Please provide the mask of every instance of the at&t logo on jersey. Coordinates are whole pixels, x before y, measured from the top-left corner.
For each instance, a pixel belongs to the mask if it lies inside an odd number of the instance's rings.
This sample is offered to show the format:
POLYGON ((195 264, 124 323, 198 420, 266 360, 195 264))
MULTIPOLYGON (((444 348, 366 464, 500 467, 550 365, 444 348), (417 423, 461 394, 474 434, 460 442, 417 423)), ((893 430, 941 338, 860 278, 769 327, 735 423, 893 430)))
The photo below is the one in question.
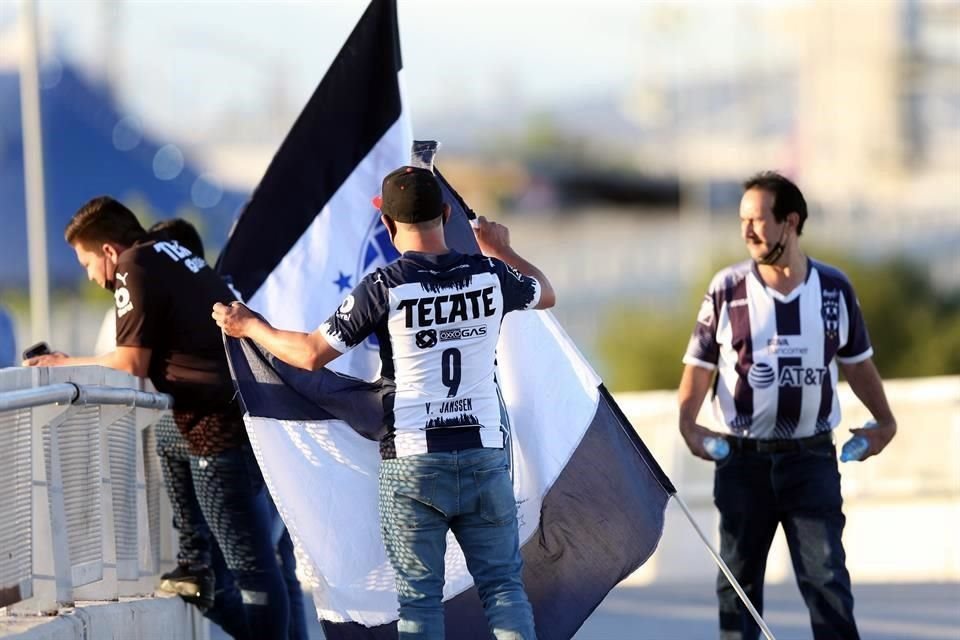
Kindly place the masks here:
POLYGON ((817 386, 822 385, 825 379, 827 371, 825 368, 817 368, 798 366, 787 366, 780 369, 779 382, 779 386, 784 387, 817 386))
POLYGON ((783 366, 779 368, 779 375, 770 364, 759 362, 752 365, 747 376, 748 382, 753 389, 765 389, 777 382, 779 387, 819 386, 824 383, 828 369, 820 367, 806 367, 798 365, 783 366))
POLYGON ((776 373, 770 365, 762 362, 759 362, 752 365, 748 374, 748 381, 751 387, 755 389, 764 389, 770 387, 776 379, 776 373))

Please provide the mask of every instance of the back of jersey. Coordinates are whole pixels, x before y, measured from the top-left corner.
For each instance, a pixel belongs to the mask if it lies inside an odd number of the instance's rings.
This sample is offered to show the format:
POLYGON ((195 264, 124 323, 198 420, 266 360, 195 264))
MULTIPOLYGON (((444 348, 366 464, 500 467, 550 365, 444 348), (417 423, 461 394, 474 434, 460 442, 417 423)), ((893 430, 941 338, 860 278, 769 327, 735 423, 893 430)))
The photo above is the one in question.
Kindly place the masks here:
POLYGON ((365 278, 325 327, 328 340, 339 350, 353 346, 372 332, 379 338, 383 377, 394 380, 393 410, 382 446, 383 457, 399 457, 423 453, 483 447, 502 448, 501 411, 496 376, 496 348, 502 319, 507 312, 536 307, 540 294, 539 283, 495 259, 451 253, 440 255, 407 252, 397 261, 365 278))

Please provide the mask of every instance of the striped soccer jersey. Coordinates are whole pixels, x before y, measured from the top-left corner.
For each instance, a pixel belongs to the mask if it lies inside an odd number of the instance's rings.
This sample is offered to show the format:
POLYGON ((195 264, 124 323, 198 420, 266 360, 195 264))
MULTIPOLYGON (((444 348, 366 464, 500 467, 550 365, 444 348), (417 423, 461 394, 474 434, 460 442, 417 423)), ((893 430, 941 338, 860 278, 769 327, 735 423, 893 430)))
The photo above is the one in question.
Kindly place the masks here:
POLYGON ((396 261, 367 275, 319 329, 332 347, 343 353, 373 334, 378 339, 384 381, 395 388, 385 399, 387 434, 381 442, 381 456, 385 459, 432 452, 483 447, 502 448, 504 443, 501 421, 501 406, 496 377, 496 349, 501 323, 506 312, 534 308, 540 300, 540 284, 499 260, 476 255, 463 255, 452 251, 442 255, 406 252, 396 261))
POLYGON ((718 370, 713 399, 715 415, 737 436, 762 439, 806 437, 833 429, 840 422, 840 410, 836 392, 837 363, 856 363, 871 357, 873 351, 853 288, 844 274, 835 268, 808 259, 807 279, 787 296, 765 286, 753 261, 746 261, 719 272, 712 281, 703 302, 683 363, 718 370))

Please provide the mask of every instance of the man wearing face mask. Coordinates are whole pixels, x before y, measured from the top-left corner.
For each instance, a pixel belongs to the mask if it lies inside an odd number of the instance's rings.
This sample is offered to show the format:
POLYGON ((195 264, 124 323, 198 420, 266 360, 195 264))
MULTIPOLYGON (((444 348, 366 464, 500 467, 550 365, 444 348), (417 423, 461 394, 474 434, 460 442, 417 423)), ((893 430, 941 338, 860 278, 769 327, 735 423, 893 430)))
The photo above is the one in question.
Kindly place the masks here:
MULTIPOLYGON (((881 452, 895 435, 897 426, 886 399, 865 324, 851 284, 841 271, 805 256, 798 241, 808 214, 805 199, 795 184, 775 172, 764 172, 746 180, 740 207, 741 233, 751 258, 716 274, 704 299, 683 361, 685 365, 679 391, 679 429, 692 454, 713 461, 704 444, 706 438, 725 438, 731 453, 716 462, 714 500, 720 515, 721 555, 759 612, 763 611, 763 584, 768 551, 778 525, 783 526, 799 588, 809 609, 814 638, 859 638, 853 614, 853 598, 841 539, 844 523, 837 458, 832 431, 841 420, 836 388, 838 366, 852 389, 877 422, 876 428, 851 430, 867 438, 869 447, 864 459, 881 452), (711 431, 695 422, 703 401, 711 387, 716 417, 727 427, 723 433, 711 431)), ((721 637, 726 640, 759 638, 759 628, 722 573, 717 580, 721 637)))
MULTIPOLYGON (((216 302, 234 297, 227 286, 202 258, 174 240, 148 236, 133 213, 117 200, 105 196, 95 198, 79 209, 68 224, 64 235, 90 279, 114 294, 116 309, 116 349, 100 356, 76 358, 57 353, 31 359, 23 364, 37 366, 102 365, 151 379, 157 389, 174 397, 173 417, 188 446, 193 486, 203 515, 239 587, 246 619, 230 619, 228 631, 237 638, 287 638, 288 594, 275 557, 263 479, 251 450, 230 377, 220 331, 209 320, 208 309, 216 302)), ((186 566, 175 576, 182 584, 196 576, 198 590, 209 589, 209 581, 200 580, 206 567, 186 566)))

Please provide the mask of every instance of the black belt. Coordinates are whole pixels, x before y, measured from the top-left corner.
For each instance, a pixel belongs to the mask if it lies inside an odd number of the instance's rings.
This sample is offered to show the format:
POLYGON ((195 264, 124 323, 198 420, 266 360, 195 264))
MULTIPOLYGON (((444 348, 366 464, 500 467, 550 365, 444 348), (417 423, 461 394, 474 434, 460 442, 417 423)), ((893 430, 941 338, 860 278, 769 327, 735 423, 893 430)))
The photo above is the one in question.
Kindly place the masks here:
POLYGON ((732 436, 725 436, 732 448, 750 452, 775 453, 792 452, 812 448, 820 445, 833 443, 833 432, 825 432, 810 437, 791 439, 765 439, 743 438, 732 436))

